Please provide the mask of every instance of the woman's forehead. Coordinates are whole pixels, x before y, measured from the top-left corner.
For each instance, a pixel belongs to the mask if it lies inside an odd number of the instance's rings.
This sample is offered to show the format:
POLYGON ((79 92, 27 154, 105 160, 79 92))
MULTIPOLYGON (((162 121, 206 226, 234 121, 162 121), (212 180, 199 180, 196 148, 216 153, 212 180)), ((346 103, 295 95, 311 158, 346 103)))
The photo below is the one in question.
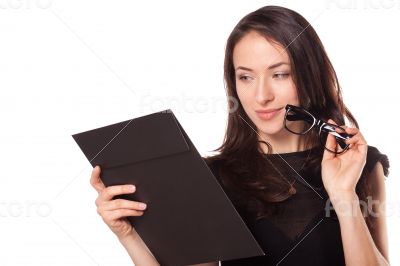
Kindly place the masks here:
POLYGON ((258 70, 263 69, 278 62, 289 62, 288 54, 282 45, 279 44, 266 39, 265 37, 257 33, 252 31, 244 36, 235 46, 233 52, 233 62, 236 69, 239 66, 244 66, 251 69, 258 70))

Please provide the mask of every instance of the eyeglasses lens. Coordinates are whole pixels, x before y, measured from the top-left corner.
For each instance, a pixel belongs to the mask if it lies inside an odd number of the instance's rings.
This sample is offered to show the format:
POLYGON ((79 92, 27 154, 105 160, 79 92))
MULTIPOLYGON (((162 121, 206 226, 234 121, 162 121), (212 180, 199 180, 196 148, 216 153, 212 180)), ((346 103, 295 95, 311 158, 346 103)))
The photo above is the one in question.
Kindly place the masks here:
POLYGON ((297 134, 303 134, 308 131, 309 131, 311 127, 312 127, 314 122, 314 118, 311 115, 304 111, 300 109, 289 109, 286 116, 285 123, 286 128, 290 131, 297 134))

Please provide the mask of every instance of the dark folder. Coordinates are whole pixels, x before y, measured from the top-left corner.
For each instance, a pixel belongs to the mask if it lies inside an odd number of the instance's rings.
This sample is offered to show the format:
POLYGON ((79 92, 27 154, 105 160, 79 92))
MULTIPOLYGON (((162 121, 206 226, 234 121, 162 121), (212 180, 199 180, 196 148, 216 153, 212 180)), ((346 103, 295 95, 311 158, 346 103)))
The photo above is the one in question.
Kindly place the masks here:
POLYGON ((220 185, 170 109, 163 111, 80 133, 72 136, 94 168, 98 164, 101 168, 101 179, 106 186, 129 184, 134 184, 137 188, 135 193, 118 197, 147 203, 147 208, 141 217, 128 217, 128 219, 161 265, 185 265, 265 255, 220 185))

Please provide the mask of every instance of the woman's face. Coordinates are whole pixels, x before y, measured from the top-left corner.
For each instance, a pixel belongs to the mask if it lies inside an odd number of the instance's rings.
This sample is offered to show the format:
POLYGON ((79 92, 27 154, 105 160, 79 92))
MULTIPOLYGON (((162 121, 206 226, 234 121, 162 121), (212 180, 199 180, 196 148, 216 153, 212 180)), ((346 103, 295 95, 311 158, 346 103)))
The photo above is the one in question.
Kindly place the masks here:
POLYGON ((237 93, 240 101, 247 115, 257 127, 260 134, 273 135, 285 130, 283 123, 286 104, 299 105, 297 91, 292 78, 289 58, 285 49, 281 46, 268 41, 262 36, 252 30, 242 38, 236 45, 233 52, 233 60, 235 71, 235 77, 237 93), (265 113, 265 111, 277 110, 278 111, 265 113))

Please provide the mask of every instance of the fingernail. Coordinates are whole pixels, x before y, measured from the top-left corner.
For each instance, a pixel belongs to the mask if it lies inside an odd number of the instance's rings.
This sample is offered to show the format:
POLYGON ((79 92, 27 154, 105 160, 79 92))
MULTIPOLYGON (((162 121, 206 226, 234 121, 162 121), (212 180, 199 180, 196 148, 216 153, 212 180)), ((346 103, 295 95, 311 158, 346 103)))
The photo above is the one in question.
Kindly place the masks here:
POLYGON ((139 206, 141 209, 145 209, 147 205, 144 203, 140 203, 139 206))
POLYGON ((129 188, 130 191, 133 192, 135 191, 136 187, 133 185, 132 184, 129 188))

